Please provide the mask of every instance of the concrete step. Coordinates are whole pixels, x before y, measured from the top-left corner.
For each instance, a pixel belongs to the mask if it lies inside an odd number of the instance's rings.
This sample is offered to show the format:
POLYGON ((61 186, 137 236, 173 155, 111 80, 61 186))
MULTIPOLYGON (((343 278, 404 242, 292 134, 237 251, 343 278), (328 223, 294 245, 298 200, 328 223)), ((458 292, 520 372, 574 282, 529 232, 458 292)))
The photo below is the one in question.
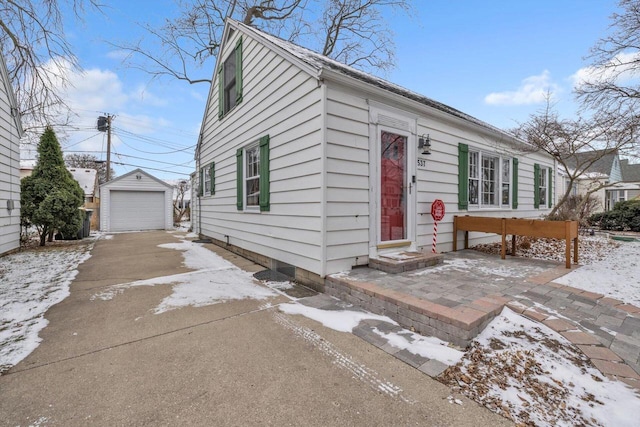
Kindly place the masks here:
POLYGON ((398 252, 381 255, 377 257, 369 259, 369 267, 378 270, 388 273, 393 274, 416 270, 440 264, 443 262, 443 255, 435 253, 429 253, 406 251, 398 252))

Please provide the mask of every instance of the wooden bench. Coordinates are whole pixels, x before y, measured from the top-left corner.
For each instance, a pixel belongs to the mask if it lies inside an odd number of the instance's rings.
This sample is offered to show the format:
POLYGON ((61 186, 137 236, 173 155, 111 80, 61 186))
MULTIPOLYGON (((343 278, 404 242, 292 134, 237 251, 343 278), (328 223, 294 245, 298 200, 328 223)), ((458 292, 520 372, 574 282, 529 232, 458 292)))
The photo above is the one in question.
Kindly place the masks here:
POLYGON ((468 235, 469 231, 500 234, 502 239, 501 252, 501 258, 506 259, 506 235, 512 235, 512 255, 516 254, 516 236, 521 236, 564 239, 566 243, 565 257, 566 261, 566 268, 571 268, 571 244, 573 240, 573 262, 578 264, 578 221, 554 221, 511 218, 513 219, 471 216, 454 216, 453 235, 453 251, 457 250, 458 231, 464 231, 464 248, 468 249, 468 235))

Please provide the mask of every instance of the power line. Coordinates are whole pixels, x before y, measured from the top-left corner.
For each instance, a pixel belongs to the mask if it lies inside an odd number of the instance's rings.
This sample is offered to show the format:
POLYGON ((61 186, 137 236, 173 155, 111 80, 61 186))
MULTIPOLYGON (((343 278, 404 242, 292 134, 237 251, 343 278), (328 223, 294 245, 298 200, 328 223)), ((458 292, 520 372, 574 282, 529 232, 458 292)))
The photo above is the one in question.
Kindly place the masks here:
POLYGON ((126 154, 122 154, 115 152, 112 153, 117 156, 118 156, 131 158, 139 160, 143 160, 148 161, 154 163, 166 164, 171 166, 180 167, 189 167, 182 164, 179 164, 161 161, 157 160, 153 160, 146 158, 139 157, 126 154))
POLYGON ((137 165, 127 163, 119 162, 113 162, 113 161, 110 163, 125 166, 129 166, 146 170, 152 170, 164 172, 169 173, 175 175, 179 175, 184 176, 185 173, 168 171, 166 169, 162 169, 156 168, 137 165))
POLYGON ((180 152, 184 152, 195 148, 195 145, 191 146, 181 149, 164 152, 152 152, 141 150, 128 144, 122 139, 120 139, 123 145, 124 145, 136 151, 147 154, 154 154, 159 155, 174 154, 180 152))

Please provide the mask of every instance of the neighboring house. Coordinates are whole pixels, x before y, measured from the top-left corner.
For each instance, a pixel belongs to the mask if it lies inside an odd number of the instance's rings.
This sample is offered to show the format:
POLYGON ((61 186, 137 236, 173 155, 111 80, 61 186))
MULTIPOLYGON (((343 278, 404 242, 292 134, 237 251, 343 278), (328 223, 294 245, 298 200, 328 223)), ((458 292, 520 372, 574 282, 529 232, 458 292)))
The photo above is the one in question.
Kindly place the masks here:
POLYGON ((621 162, 622 173, 623 179, 623 183, 625 187, 625 192, 624 196, 625 200, 630 200, 640 198, 640 164, 629 164, 628 159, 622 159, 621 162))
POLYGON ((168 230, 173 228, 173 205, 172 201, 173 187, 140 169, 136 169, 126 174, 118 177, 100 186, 100 230, 105 232, 124 231, 159 230, 168 230))
POLYGON ((36 160, 27 160, 21 159, 20 162, 20 179, 31 175, 32 174, 36 164, 36 160))
POLYGON ((84 192, 85 198, 84 208, 88 208, 88 205, 93 204, 97 196, 98 186, 99 188, 97 170, 93 169, 79 168, 67 168, 71 174, 73 178, 77 181, 84 192))
POLYGON ((67 168, 84 192, 85 197, 83 207, 87 210, 91 212, 91 229, 99 229, 99 209, 100 205, 98 192, 99 188, 98 172, 96 169, 82 168, 67 168))
MULTIPOLYGON (((368 264, 370 258, 406 251, 431 251, 435 227, 429 209, 436 198, 445 201, 446 217, 438 224, 437 249, 444 252, 453 249, 452 215, 478 215, 504 217, 539 217, 547 213, 554 200, 555 163, 552 157, 531 149, 501 130, 450 107, 233 20, 228 19, 196 151, 197 174, 192 181, 198 195, 194 200, 192 225, 197 233, 274 269, 289 268, 300 282, 322 284, 324 276, 368 264)), ((487 234, 471 233, 472 244, 487 238, 487 234)))
MULTIPOLYGON (((572 195, 583 195, 595 188, 600 188, 591 194, 599 201, 598 207, 593 213, 611 210, 617 201, 625 200, 626 188, 624 184, 620 159, 617 151, 596 150, 587 152, 576 153, 570 158, 566 160, 567 166, 583 171, 573 183, 572 195)), ((557 198, 561 198, 570 182, 565 171, 559 171, 559 182, 557 188, 557 198)))
POLYGON ((0 55, 0 255, 18 249, 20 245, 20 155, 19 140, 24 135, 16 99, 11 84, 4 59, 0 55))

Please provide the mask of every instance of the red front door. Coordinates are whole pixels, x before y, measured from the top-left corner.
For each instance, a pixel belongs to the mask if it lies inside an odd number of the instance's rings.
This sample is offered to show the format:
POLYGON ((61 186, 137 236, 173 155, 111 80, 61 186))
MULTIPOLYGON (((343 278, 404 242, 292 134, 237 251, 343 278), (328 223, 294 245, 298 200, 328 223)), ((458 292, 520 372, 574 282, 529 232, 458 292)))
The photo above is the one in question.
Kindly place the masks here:
POLYGON ((407 163, 407 137, 382 130, 381 135, 381 159, 380 216, 381 242, 407 239, 407 222, 406 218, 407 206, 407 197, 405 184, 407 163))

